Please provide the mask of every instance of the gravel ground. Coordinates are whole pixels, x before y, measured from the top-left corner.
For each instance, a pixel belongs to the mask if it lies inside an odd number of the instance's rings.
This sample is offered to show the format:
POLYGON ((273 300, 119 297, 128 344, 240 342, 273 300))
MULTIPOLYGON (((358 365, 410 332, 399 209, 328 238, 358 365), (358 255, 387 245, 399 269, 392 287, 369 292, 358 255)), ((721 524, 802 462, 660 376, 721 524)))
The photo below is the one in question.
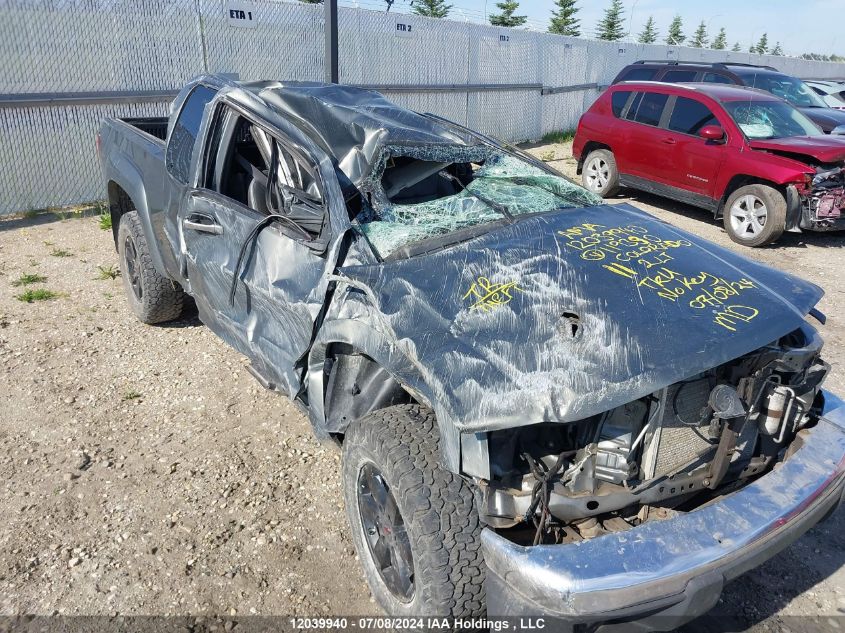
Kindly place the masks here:
MULTIPOLYGON (((0 614, 197 614, 266 615, 376 614, 347 533, 338 480, 339 451, 312 439, 306 418, 288 401, 262 389, 246 371, 246 361, 213 336, 193 315, 165 327, 147 327, 135 321, 124 300, 121 280, 108 278, 116 260, 110 232, 100 230, 94 217, 60 220, 43 215, 33 219, 0 221, 0 495, 0 606, 0 614), (56 299, 24 303, 14 297, 29 288, 44 288, 60 294, 56 299), (47 280, 24 288, 12 285, 22 274, 39 274, 47 280)), ((845 613, 845 513, 840 512, 768 563, 730 584, 716 610, 722 617, 705 616, 686 630, 814 631, 845 624, 831 617, 845 613)), ((820 284, 828 291, 820 306, 830 319, 822 329, 833 371, 827 386, 845 393, 845 325, 845 285, 834 266, 842 261, 843 235, 788 235, 775 247, 753 250, 734 246, 706 214, 651 196, 630 193, 634 204, 690 231, 820 284)), ((554 166, 574 176, 568 145, 531 147, 538 156, 555 150, 554 166)))

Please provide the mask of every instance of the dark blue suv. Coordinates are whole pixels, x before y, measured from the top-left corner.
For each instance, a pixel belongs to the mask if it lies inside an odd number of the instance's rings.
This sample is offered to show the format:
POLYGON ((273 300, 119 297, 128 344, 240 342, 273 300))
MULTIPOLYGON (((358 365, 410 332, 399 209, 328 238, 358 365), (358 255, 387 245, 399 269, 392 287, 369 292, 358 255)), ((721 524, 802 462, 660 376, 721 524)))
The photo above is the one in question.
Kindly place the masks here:
POLYGON ((673 83, 699 82, 737 84, 761 89, 782 98, 798 109, 828 134, 838 127, 845 125, 845 111, 840 111, 830 107, 808 86, 801 80, 782 73, 773 67, 736 63, 712 63, 658 60, 640 60, 624 68, 611 83, 615 84, 624 81, 657 81, 673 83))

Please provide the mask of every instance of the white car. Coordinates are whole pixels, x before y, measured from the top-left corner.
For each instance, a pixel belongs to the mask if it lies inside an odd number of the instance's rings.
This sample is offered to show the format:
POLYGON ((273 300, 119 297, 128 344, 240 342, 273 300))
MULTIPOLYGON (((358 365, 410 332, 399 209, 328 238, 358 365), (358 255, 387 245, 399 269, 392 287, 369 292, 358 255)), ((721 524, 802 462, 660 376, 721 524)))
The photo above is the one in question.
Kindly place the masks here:
POLYGON ((804 82, 813 89, 813 91, 820 96, 827 105, 833 108, 845 110, 845 82, 837 81, 809 80, 804 82))

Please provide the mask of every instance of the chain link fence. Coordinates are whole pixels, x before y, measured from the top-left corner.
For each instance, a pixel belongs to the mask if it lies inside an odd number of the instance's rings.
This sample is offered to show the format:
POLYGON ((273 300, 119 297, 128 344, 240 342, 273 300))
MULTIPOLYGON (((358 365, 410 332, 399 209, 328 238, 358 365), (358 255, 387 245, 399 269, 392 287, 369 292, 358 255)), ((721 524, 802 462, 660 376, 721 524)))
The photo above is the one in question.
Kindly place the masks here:
MULTIPOLYGON (((322 81, 324 76, 323 6, 267 0, 1 0, 0 11, 0 143, 0 215, 87 202, 105 196, 94 147, 94 135, 103 117, 164 116, 171 98, 190 78, 206 72, 235 74, 243 80, 274 79, 322 81), (250 10, 253 19, 242 25, 229 16, 232 7, 250 10)), ((602 42, 468 23, 342 7, 339 11, 339 65, 341 82, 376 87, 402 106, 438 114, 509 141, 535 140, 550 131, 572 129, 582 114, 621 68, 639 58, 712 62, 730 61, 771 65, 798 77, 845 78, 844 65, 789 58, 666 46, 602 42)))

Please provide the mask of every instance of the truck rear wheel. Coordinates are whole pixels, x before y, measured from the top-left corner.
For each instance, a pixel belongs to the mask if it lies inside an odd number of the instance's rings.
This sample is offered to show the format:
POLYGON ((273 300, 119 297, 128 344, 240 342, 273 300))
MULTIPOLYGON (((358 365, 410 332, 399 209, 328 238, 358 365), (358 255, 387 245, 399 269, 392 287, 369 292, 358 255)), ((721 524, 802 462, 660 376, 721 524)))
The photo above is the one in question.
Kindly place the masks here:
POLYGON ((118 251, 124 288, 130 307, 139 320, 147 324, 154 324, 177 319, 182 313, 185 295, 180 285, 172 280, 159 274, 153 265, 146 239, 137 212, 133 210, 121 216, 118 233, 118 251))
POLYGON ((765 245, 776 241, 785 230, 786 212, 786 198, 777 190, 764 184, 753 184, 737 188, 729 197, 723 211, 723 226, 733 242, 752 247, 765 245))
POLYGON ((434 414, 429 408, 414 404, 394 406, 377 411, 351 424, 343 443, 342 482, 345 504, 355 546, 373 596, 387 614, 408 616, 420 614, 459 617, 477 617, 485 614, 483 586, 484 568, 480 547, 481 526, 471 487, 462 478, 440 467, 439 434, 434 414))

